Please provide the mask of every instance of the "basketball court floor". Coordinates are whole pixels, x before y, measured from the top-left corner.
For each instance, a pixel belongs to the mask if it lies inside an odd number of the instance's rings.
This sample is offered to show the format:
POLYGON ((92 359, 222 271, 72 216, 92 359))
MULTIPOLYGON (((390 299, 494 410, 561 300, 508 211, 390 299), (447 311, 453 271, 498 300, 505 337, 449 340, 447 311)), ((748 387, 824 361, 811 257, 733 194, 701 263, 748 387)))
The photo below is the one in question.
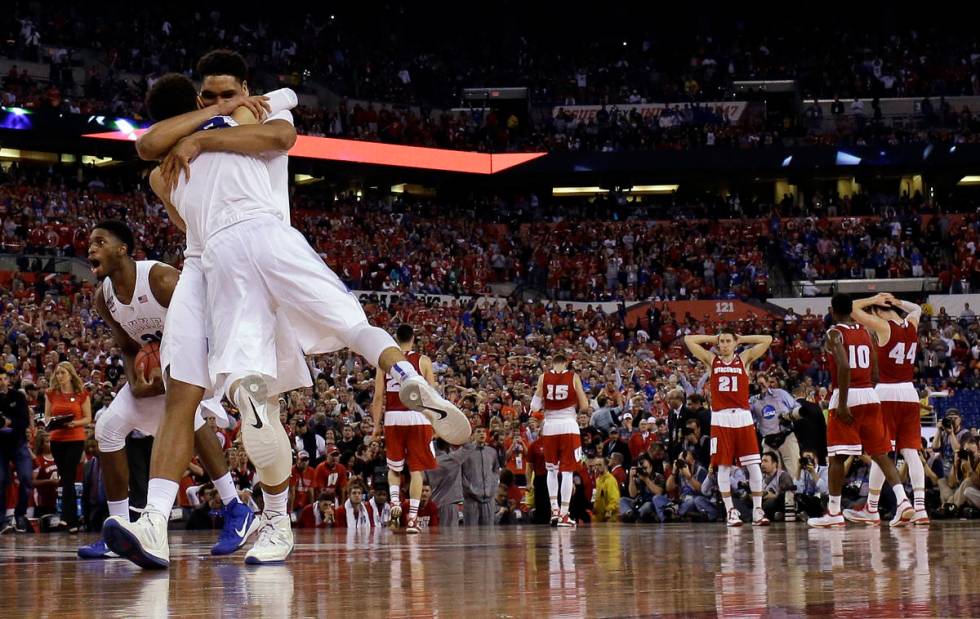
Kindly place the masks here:
POLYGON ((760 617, 964 617, 980 615, 980 573, 977 557, 980 529, 973 523, 949 522, 922 529, 856 528, 814 531, 802 524, 728 529, 719 525, 600 525, 570 530, 532 527, 456 529, 426 532, 411 537, 395 532, 296 531, 296 551, 284 566, 245 567, 242 553, 214 560, 206 552, 215 537, 206 533, 172 532, 172 569, 145 573, 124 560, 86 562, 75 559, 75 546, 94 537, 61 534, 6 536, 0 540, 0 616, 7 617, 406 617, 476 618, 481 617, 760 617))

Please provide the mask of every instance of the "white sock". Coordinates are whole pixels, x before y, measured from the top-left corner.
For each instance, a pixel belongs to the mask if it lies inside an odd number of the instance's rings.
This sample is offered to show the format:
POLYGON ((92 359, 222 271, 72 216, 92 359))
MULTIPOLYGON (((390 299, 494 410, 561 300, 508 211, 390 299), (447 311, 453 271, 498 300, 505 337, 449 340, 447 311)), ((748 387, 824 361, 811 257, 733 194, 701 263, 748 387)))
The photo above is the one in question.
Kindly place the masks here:
POLYGON ((234 500, 238 498, 238 494, 235 488, 234 483, 229 472, 227 472, 219 478, 213 481, 215 487, 219 493, 223 504, 227 506, 234 500))
POLYGON ((405 380, 418 376, 418 373, 409 361, 404 360, 395 363, 388 372, 388 375, 396 381, 400 385, 405 380))
POLYGON ((547 470, 547 482, 552 512, 559 510, 558 498, 559 488, 558 472, 553 470, 547 470))
POLYGON ((904 486, 900 483, 894 485, 893 488, 896 498, 897 505, 899 505, 903 502, 908 502, 908 498, 905 492, 904 486))
POLYGON ((878 509, 878 505, 880 496, 879 492, 869 491, 866 504, 866 510, 871 514, 877 513, 878 509))
POLYGON ((901 450, 902 455, 907 465, 910 479, 913 487, 914 507, 916 511, 925 511, 924 497, 925 487, 925 477, 924 468, 920 459, 918 451, 914 449, 906 448, 901 450))
POLYGON ((263 513, 272 514, 285 514, 287 510, 288 497, 289 493, 287 489, 277 494, 272 494, 263 490, 264 496, 264 509, 263 513))
POLYGON ((390 486, 390 502, 394 505, 401 506, 400 495, 400 486, 396 485, 390 486))
POLYGON ((832 515, 840 515, 841 511, 840 504, 841 506, 841 496, 835 496, 831 495, 829 498, 828 507, 828 513, 832 515))
POLYGON ((130 519, 129 510, 129 502, 128 498, 118 501, 107 501, 109 514, 111 516, 118 516, 128 520, 130 519))
POLYGON ((159 512, 163 514, 169 518, 170 513, 174 505, 179 488, 179 483, 161 478, 153 478, 149 480, 148 487, 146 509, 159 512))
POLYGON ((573 474, 570 472, 564 472, 562 475, 560 489, 561 494, 560 509, 560 514, 563 516, 568 514, 570 501, 573 490, 573 474))
POLYGON ((409 512, 408 516, 409 520, 416 518, 418 512, 420 500, 409 498, 409 512))
POLYGON ((732 496, 721 496, 726 510, 726 514, 730 512, 734 508, 732 496))

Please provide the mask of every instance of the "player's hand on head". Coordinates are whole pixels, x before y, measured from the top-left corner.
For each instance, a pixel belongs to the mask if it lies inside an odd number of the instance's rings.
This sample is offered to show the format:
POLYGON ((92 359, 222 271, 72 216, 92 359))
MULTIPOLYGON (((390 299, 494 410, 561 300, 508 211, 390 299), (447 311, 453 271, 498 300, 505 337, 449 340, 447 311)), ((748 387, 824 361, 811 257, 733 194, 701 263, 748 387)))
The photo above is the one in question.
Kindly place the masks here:
POLYGON ((271 109, 267 96, 261 95, 251 96, 237 95, 227 99, 219 100, 216 104, 217 112, 221 115, 230 115, 240 107, 244 107, 250 111, 255 117, 259 121, 263 120, 271 109))

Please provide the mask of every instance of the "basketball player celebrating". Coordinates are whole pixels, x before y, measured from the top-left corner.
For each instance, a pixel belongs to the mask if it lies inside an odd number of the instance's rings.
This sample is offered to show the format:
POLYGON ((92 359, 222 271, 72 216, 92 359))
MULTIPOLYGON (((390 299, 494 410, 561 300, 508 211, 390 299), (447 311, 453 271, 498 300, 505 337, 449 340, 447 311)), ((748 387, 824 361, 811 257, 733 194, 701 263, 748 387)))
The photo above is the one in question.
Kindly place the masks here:
POLYGON ((685 336, 684 341, 690 352, 708 368, 711 398, 711 464, 717 471, 718 485, 726 508, 727 526, 740 527, 742 523, 738 510, 734 506, 731 494, 731 470, 736 461, 748 470, 753 506, 752 523, 756 526, 765 526, 769 524, 762 507, 763 480, 760 453, 753 420, 749 407, 749 366, 766 352, 773 339, 767 335, 737 336, 732 331, 722 331, 718 336, 698 335, 685 336), (717 345, 717 355, 705 349, 704 344, 717 345), (736 348, 744 344, 752 345, 740 354, 736 354, 736 348))
MULTIPOLYGON (((108 220, 100 223, 91 231, 88 255, 94 273, 102 283, 95 293, 94 308, 110 328, 116 345, 122 350, 127 381, 107 408, 100 413, 95 425, 95 437, 98 442, 109 514, 129 521, 128 485, 129 471, 124 440, 131 431, 137 430, 147 435, 155 435, 165 412, 165 401, 162 378, 159 370, 154 370, 153 380, 148 382, 134 361, 142 343, 160 342, 167 312, 179 275, 175 268, 155 261, 136 261, 130 256, 135 245, 132 232, 124 222, 108 220)), ((240 502, 219 444, 213 432, 205 425, 203 415, 225 417, 220 402, 207 401, 197 413, 194 425, 197 451, 224 504, 224 527, 218 542, 212 549, 212 554, 224 555, 236 551, 258 527, 252 510, 240 502)), ((114 556, 101 538, 93 544, 79 548, 78 555, 85 559, 100 559, 114 556)))
POLYGON ((888 458, 889 442, 886 437, 880 401, 874 387, 879 377, 878 357, 871 334, 863 327, 852 321, 853 303, 849 295, 838 292, 832 299, 832 314, 835 324, 827 332, 827 342, 825 348, 829 355, 833 392, 829 403, 828 434, 828 456, 830 460, 828 476, 829 498, 827 513, 820 518, 810 518, 807 522, 810 527, 825 528, 846 526, 840 507, 845 461, 848 456, 860 457, 863 448, 880 469, 894 490, 898 505, 895 517, 890 526, 902 526, 914 518, 914 510, 906 495, 893 462, 888 458))
MULTIPOLYGON (((417 518, 423 490, 424 472, 439 468, 431 447, 433 436, 432 426, 427 417, 421 413, 408 409, 399 398, 400 384, 379 370, 375 379, 375 387, 371 410, 374 421, 372 439, 380 436, 382 408, 384 411, 384 430, 390 494, 392 522, 399 522, 402 515, 402 503, 400 499, 401 473, 407 464, 410 474, 408 510, 405 531, 410 534, 420 533, 420 529, 417 518)), ((428 357, 412 350, 415 340, 413 328, 407 324, 401 324, 396 331, 396 340, 406 359, 419 374, 431 385, 436 384, 431 362, 428 357)))
MULTIPOLYGON (((914 525, 929 525, 929 519, 925 509, 925 472, 919 456, 921 429, 919 396, 912 382, 918 339, 918 325, 922 310, 917 304, 898 300, 888 293, 884 293, 854 302, 852 316, 855 321, 875 334, 877 342, 879 377, 875 390, 881 402, 881 409, 887 438, 891 441, 892 450, 899 450, 907 464, 912 485, 915 514, 910 522, 914 525), (904 320, 898 313, 898 309, 906 314, 904 320)), ((878 500, 885 478, 881 468, 873 461, 870 472, 868 501, 862 510, 844 510, 843 515, 848 521, 879 526, 878 500)))
POLYGON ((547 473, 547 483, 552 512, 551 527, 575 527, 575 522, 569 516, 569 506, 573 490, 573 476, 582 457, 580 431, 577 421, 577 412, 589 412, 589 403, 579 376, 568 368, 568 359, 564 353, 558 352, 552 356, 552 369, 540 375, 531 404, 531 413, 544 409, 544 419, 541 432, 547 473))
MULTIPOLYGON (((151 185, 188 238, 205 245, 202 261, 207 282, 208 317, 213 337, 209 339, 209 374, 217 392, 226 394, 246 416, 242 436, 247 453, 258 471, 267 495, 260 539, 246 557, 246 563, 282 562, 292 549, 292 534, 286 510, 291 453, 288 437, 280 424, 274 386, 280 378, 277 366, 277 311, 290 324, 303 351, 309 354, 331 352, 347 346, 400 382, 400 397, 406 405, 424 412, 447 441, 462 442, 470 433, 466 417, 419 376, 388 333, 369 324, 359 303, 298 232, 289 227, 271 187, 268 170, 260 159, 228 152, 201 152, 172 189, 159 167, 150 174, 151 185)), ((157 80, 148 97, 148 107, 156 120, 191 112, 198 106, 198 94, 188 78, 173 73, 157 80)), ((135 524, 114 521, 141 555, 161 553, 160 541, 166 539, 166 522, 145 515, 135 524)), ((208 126, 236 124, 228 119, 214 119, 208 126)))
MULTIPOLYGON (((166 384, 166 414, 160 426, 152 459, 147 501, 139 535, 132 533, 129 522, 108 520, 104 533, 111 548, 116 537, 120 553, 144 568, 166 568, 169 562, 166 522, 178 490, 178 482, 191 457, 194 441, 192 417, 207 392, 213 388, 208 368, 204 270, 200 259, 205 246, 201 237, 188 234, 184 256, 184 267, 171 300, 161 348, 161 363, 166 384)), ((296 103, 295 95, 286 89, 249 99, 244 77, 246 64, 239 54, 219 49, 202 58, 197 69, 204 77, 200 98, 195 94, 194 108, 181 113, 156 124, 137 141, 137 149, 143 159, 160 157, 177 144, 202 150, 210 149, 260 155, 265 163, 267 176, 279 198, 278 205, 283 218, 288 220, 288 163, 286 153, 296 135, 288 109, 296 103), (182 140, 210 120, 231 113, 241 107, 270 112, 263 125, 206 132, 207 140, 182 140)), ((285 320, 276 324, 276 358, 281 381, 270 392, 269 410, 279 406, 275 393, 312 385, 301 350, 285 320)), ((261 557, 285 557, 292 544, 276 544, 266 535, 246 554, 246 562, 262 562, 261 557)), ((288 478, 283 493, 266 484, 262 526, 269 520, 264 514, 275 514, 280 503, 288 502, 288 478)), ((265 436, 274 442, 278 434, 267 425, 265 436)), ((273 423, 278 424, 279 415, 269 415, 273 423)))

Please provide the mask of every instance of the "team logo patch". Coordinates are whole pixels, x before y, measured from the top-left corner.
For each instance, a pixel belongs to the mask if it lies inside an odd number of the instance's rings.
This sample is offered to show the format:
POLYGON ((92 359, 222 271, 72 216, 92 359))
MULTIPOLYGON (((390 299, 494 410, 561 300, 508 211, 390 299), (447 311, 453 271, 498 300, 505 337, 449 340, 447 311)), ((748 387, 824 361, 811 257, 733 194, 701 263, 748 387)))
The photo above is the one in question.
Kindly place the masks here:
POLYGON ((764 418, 768 420, 772 419, 776 417, 776 412, 775 408, 771 405, 766 405, 762 410, 762 414, 764 418))

